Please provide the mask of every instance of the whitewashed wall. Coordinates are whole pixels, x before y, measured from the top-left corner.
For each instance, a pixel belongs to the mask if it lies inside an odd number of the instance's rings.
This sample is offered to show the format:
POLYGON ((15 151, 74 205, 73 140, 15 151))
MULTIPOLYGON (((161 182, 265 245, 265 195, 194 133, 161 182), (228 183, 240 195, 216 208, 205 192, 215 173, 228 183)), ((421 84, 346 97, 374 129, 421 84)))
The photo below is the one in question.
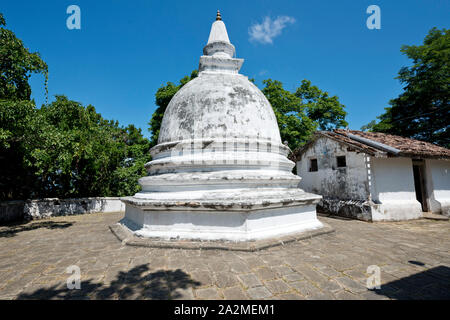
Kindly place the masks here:
POLYGON ((427 189, 429 194, 429 200, 430 208, 433 213, 439 213, 450 217, 450 161, 440 160, 431 160, 426 160, 425 164, 427 189))
POLYGON ((108 213, 109 212, 125 212, 125 206, 119 197, 93 197, 91 198, 81 198, 67 199, 49 198, 36 200, 18 201, 9 201, 0 203, 0 223, 7 223, 13 221, 41 219, 56 216, 61 216, 100 212, 108 213))
POLYGON ((376 203, 372 211, 372 221, 393 220, 402 220, 415 219, 422 216, 422 210, 421 205, 416 199, 412 162, 411 158, 379 158, 371 157, 371 164, 372 182, 371 193, 372 201, 376 203))
POLYGON ((59 199, 45 199, 26 201, 24 208, 24 218, 28 220, 45 218, 55 216, 75 215, 79 214, 101 212, 120 212, 125 210, 125 204, 117 197, 94 197, 90 198, 59 199))
POLYGON ((347 147, 327 138, 319 138, 314 145, 309 148, 302 156, 301 160, 297 162, 297 173, 302 179, 299 186, 306 191, 318 194, 329 198, 340 199, 367 200, 369 195, 369 190, 365 160, 365 154, 347 150, 347 147), (311 158, 317 158, 318 162, 318 172, 309 172, 309 163, 311 158), (346 168, 337 168, 336 157, 346 155, 346 168))

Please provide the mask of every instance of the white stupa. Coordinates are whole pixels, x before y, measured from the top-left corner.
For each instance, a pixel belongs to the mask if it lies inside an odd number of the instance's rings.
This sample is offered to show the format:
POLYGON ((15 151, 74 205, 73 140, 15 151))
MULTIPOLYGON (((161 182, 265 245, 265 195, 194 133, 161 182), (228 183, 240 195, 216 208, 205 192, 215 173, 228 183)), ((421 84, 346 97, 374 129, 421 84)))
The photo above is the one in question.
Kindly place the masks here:
POLYGON ((291 173, 294 163, 286 158, 290 149, 282 144, 275 115, 269 102, 261 91, 245 76, 238 73, 244 60, 233 58, 236 50, 229 40, 226 28, 219 11, 199 63, 199 76, 182 87, 169 103, 162 122, 157 146, 150 150, 153 160, 146 164, 148 175, 138 180, 143 190, 132 197, 122 198, 126 205, 126 213, 122 223, 138 236, 168 239, 231 240, 240 241, 262 239, 317 229, 323 227, 316 216, 316 203, 322 198, 317 195, 306 193, 298 187, 301 178, 291 173))

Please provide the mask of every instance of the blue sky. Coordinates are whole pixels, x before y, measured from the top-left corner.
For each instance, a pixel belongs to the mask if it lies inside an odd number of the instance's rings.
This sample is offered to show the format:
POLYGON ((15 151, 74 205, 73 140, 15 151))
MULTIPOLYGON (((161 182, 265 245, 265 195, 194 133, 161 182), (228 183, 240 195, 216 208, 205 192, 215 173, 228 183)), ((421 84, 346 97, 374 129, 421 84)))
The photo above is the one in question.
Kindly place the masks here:
MULTIPOLYGON (((91 103, 105 118, 118 120, 123 126, 132 123, 143 129, 143 133, 148 137, 148 122, 155 108, 154 94, 161 85, 169 81, 176 82, 196 68, 217 10, 220 9, 231 41, 236 46, 236 56, 245 59, 241 72, 251 78, 262 88, 262 79, 270 78, 282 81, 286 89, 294 90, 302 79, 309 79, 321 89, 338 96, 348 112, 347 120, 351 129, 358 129, 382 113, 389 100, 402 92, 401 84, 395 78, 400 67, 411 64, 409 60, 399 52, 402 44, 421 44, 424 37, 432 27, 449 28, 450 0, 407 0, 385 1, 346 0, 296 1, 156 1, 126 0, 90 1, 39 1, 7 0, 2 2, 0 10, 5 16, 8 28, 13 30, 31 51, 38 51, 49 66, 49 95, 63 94, 86 105, 91 103), (263 23, 267 16, 274 22, 281 17, 282 27, 271 24, 261 39, 270 38, 270 43, 250 39, 249 31, 252 26, 263 23), (81 8, 81 30, 70 30, 66 27, 67 7, 74 4, 81 8), (381 30, 369 30, 366 26, 367 15, 366 10, 369 5, 378 5, 381 10, 381 30)), ((38 105, 44 102, 43 76, 32 76, 33 97, 38 105)))

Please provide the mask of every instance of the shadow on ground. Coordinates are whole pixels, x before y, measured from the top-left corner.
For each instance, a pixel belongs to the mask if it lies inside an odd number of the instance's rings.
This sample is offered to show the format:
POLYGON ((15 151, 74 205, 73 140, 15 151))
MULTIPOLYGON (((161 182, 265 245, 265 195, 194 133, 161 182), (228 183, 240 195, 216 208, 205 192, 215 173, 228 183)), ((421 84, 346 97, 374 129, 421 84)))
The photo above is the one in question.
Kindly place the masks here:
POLYGON ((135 267, 127 272, 119 272, 116 278, 107 285, 92 282, 92 279, 86 281, 82 281, 79 290, 75 289, 69 290, 65 281, 60 285, 39 289, 33 292, 20 294, 16 299, 149 299, 162 300, 182 298, 180 290, 198 286, 202 283, 192 280, 186 273, 179 269, 175 270, 159 270, 149 273, 149 264, 144 264, 135 267))
MULTIPOLYGON (((450 299, 450 268, 445 266, 439 266, 416 274, 393 281, 381 286, 382 287, 373 291, 378 294, 386 296, 392 299, 405 300, 446 300, 450 299)), ((415 260, 413 264, 419 264, 415 260)))
POLYGON ((64 222, 46 221, 41 222, 36 222, 32 223, 22 224, 17 223, 6 226, 2 226, 0 229, 0 237, 12 237, 21 232, 33 230, 41 228, 54 229, 61 229, 69 227, 74 224, 71 222, 64 222))

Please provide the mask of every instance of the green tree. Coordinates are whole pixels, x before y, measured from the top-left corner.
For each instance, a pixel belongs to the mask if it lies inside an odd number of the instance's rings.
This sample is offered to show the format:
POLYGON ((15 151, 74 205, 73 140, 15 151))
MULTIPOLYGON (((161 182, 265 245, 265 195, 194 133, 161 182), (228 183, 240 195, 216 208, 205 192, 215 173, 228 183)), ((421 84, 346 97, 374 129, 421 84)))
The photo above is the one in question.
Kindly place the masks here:
POLYGON ((79 103, 68 99, 64 96, 57 96, 55 101, 38 109, 30 101, 0 101, 0 182, 0 200, 53 197, 123 196, 135 194, 139 190, 138 179, 146 174, 144 164, 150 160, 150 141, 142 136, 141 130, 132 125, 125 128, 119 126, 118 122, 104 119, 91 105, 84 107, 79 103))
POLYGON ((330 97, 328 93, 322 91, 316 86, 312 86, 310 81, 306 80, 302 80, 299 88, 293 93, 284 89, 280 81, 268 79, 263 81, 264 87, 262 91, 270 102, 275 113, 278 123, 282 140, 287 141, 290 148, 294 150, 302 146, 311 136, 315 129, 326 130, 348 126, 345 120, 346 113, 344 109, 346 107, 340 103, 337 96, 330 97))
POLYGON ((373 131, 373 128, 376 124, 376 120, 373 120, 368 123, 368 124, 361 126, 360 130, 365 131, 373 131))
POLYGON ((145 164, 151 160, 151 157, 149 153, 150 145, 149 139, 143 137, 142 133, 140 128, 136 128, 134 125, 130 125, 122 130, 122 138, 126 146, 126 156, 122 158, 119 165, 117 166, 112 175, 112 181, 111 194, 118 196, 124 196, 133 195, 141 189, 138 183, 138 179, 146 175, 145 164))
POLYGON ((39 196, 50 197, 62 197, 115 196, 130 195, 138 191, 137 179, 145 174, 144 163, 149 160, 149 141, 142 137, 141 132, 132 125, 125 128, 120 128, 117 121, 105 120, 96 112, 94 107, 89 104, 86 108, 77 102, 69 100, 64 96, 56 96, 56 101, 42 107, 37 113, 34 121, 33 132, 34 141, 26 155, 26 163, 38 177, 38 186, 39 196))
POLYGON ((264 87, 262 91, 271 104, 275 114, 278 124, 282 141, 288 143, 289 147, 293 150, 305 142, 316 129, 318 125, 313 120, 309 118, 306 112, 306 106, 302 103, 302 99, 295 94, 289 91, 284 89, 282 83, 279 81, 268 79, 263 81, 264 87))
POLYGON ((26 48, 21 40, 17 38, 13 32, 5 28, 6 24, 5 19, 0 12, 0 100, 30 100, 31 90, 28 80, 32 73, 40 73, 45 75, 47 81, 48 68, 46 64, 40 57, 38 53, 32 53, 26 48))
POLYGON ((0 199, 21 199, 28 196, 35 185, 35 177, 30 171, 24 161, 24 154, 28 151, 27 147, 33 137, 30 133, 30 124, 33 120, 36 112, 34 102, 30 101, 31 89, 28 80, 32 73, 39 73, 44 74, 47 80, 47 66, 37 53, 31 53, 15 35, 12 31, 5 28, 6 21, 0 12, 0 174, 1 178, 0 185, 0 199))
POLYGON ((35 177, 29 169, 24 160, 24 154, 29 150, 28 146, 32 142, 33 138, 30 126, 36 114, 36 110, 33 102, 29 101, 20 101, 0 100, 0 196, 0 200, 11 199, 22 199, 28 197, 35 185, 35 177))
POLYGON ((151 138, 150 143, 152 147, 156 145, 158 140, 161 124, 165 111, 169 103, 172 98, 178 91, 182 87, 191 80, 198 76, 198 70, 192 71, 190 76, 185 76, 180 80, 178 86, 171 82, 168 82, 165 86, 161 86, 157 91, 155 95, 155 101, 157 108, 153 114, 149 123, 149 130, 152 134, 151 138))
POLYGON ((43 106, 37 113, 34 127, 35 144, 31 145, 30 152, 26 154, 27 163, 39 178, 39 190, 41 195, 47 197, 63 197, 90 196, 109 195, 109 187, 108 180, 114 168, 123 156, 125 151, 123 146, 115 143, 114 138, 119 135, 113 123, 103 120, 100 115, 95 112, 95 108, 91 106, 85 108, 80 104, 70 100, 63 96, 57 96, 55 101, 48 105, 43 106))
POLYGON ((30 53, 11 31, 4 28, 5 24, 4 17, 0 13, 0 175, 0 200, 51 197, 123 196, 133 194, 139 190, 138 179, 146 174, 144 165, 150 158, 149 151, 150 141, 142 136, 141 130, 132 125, 125 128, 119 126, 118 122, 104 119, 90 104, 86 107, 61 95, 52 103, 43 105, 39 110, 35 106, 34 101, 30 101, 31 88, 28 82, 31 73, 42 73, 47 75, 47 66, 37 53, 30 53))
POLYGON ((320 130, 331 130, 336 128, 340 128, 348 126, 348 124, 345 120, 347 113, 344 109, 344 105, 340 103, 337 96, 329 96, 328 92, 321 91, 317 86, 312 86, 309 80, 304 79, 294 95, 302 99, 302 103, 306 109, 306 112, 309 118, 317 123, 320 130))
POLYGON ((450 147, 450 110, 449 101, 450 91, 449 87, 450 81, 450 30, 445 29, 441 30, 433 28, 425 38, 422 45, 402 46, 401 52, 414 62, 411 66, 401 68, 397 77, 404 86, 404 92, 389 102, 390 107, 385 108, 386 112, 378 117, 380 121, 370 130, 403 136, 435 143, 448 148, 450 147))

